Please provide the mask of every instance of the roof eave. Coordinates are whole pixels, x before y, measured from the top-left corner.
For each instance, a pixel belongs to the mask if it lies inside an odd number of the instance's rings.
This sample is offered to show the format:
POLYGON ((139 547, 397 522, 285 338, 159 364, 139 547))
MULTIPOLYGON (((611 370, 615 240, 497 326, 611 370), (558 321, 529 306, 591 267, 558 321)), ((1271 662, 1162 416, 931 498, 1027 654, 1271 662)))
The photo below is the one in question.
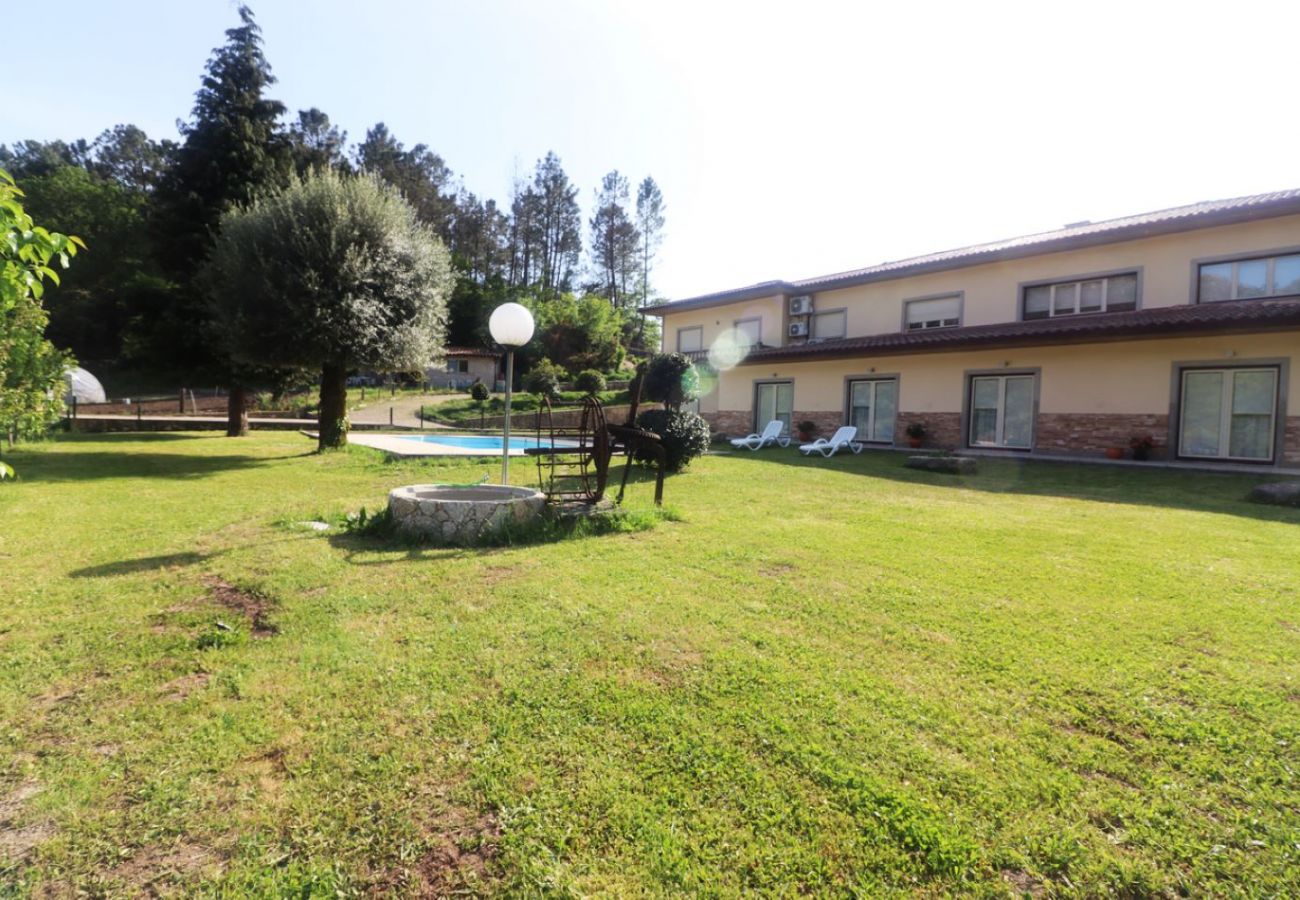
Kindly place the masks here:
POLYGON ((1300 330, 1300 312, 1293 317, 1261 323, 1188 322, 1172 326, 1167 324, 1098 331, 1084 334, 1068 332, 1041 335, 977 336, 943 343, 850 348, 830 347, 814 350, 800 349, 808 345, 759 351, 743 359, 738 365, 761 365, 771 362, 815 361, 1001 349, 1031 346, 1054 346, 1068 344, 1090 344, 1178 337, 1188 335, 1225 335, 1300 330))

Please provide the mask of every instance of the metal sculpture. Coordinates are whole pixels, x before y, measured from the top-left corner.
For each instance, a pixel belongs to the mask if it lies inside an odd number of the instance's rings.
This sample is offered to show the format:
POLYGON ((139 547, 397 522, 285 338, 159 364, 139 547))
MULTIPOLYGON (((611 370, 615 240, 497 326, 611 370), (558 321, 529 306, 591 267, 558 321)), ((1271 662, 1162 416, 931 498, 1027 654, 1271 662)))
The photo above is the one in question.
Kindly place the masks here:
POLYGON ((638 457, 648 456, 656 465, 655 504, 661 506, 667 455, 660 436, 635 424, 640 398, 642 376, 639 372, 630 386, 630 403, 626 423, 608 424, 601 402, 593 396, 585 398, 577 426, 557 426, 549 398, 544 398, 537 415, 537 447, 525 449, 526 454, 537 458, 541 490, 551 502, 576 502, 595 503, 603 499, 614 454, 621 452, 625 455, 624 469, 616 502, 621 504, 632 465, 638 457))

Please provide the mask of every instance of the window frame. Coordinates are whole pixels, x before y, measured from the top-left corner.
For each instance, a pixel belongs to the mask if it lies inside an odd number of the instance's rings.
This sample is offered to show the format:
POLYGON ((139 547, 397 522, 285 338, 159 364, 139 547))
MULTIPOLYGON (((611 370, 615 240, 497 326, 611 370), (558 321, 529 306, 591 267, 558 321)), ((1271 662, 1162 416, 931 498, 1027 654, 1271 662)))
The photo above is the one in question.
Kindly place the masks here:
POLYGON ((759 394, 762 387, 769 386, 790 385, 790 420, 788 424, 787 433, 793 433, 795 429, 795 413, 794 378, 772 378, 770 379, 757 379, 753 381, 751 400, 751 409, 752 431, 760 434, 768 422, 758 422, 759 410, 759 394))
POLYGON ((847 338, 847 307, 842 307, 826 310, 815 310, 808 316, 809 322, 809 333, 806 341, 813 343, 828 340, 837 340, 847 338), (837 337, 818 337, 814 334, 815 330, 814 322, 819 316, 839 315, 842 319, 844 327, 842 333, 837 337))
POLYGON ((1174 361, 1171 367, 1170 396, 1166 444, 1173 458, 1204 463, 1219 463, 1231 466, 1247 465, 1280 466, 1286 464, 1286 425, 1288 414, 1288 390, 1290 374, 1290 359, 1286 357, 1256 358, 1234 358, 1228 359, 1174 361), (1275 402, 1273 412, 1273 436, 1270 460, 1227 457, 1186 456, 1182 454, 1182 422, 1184 373, 1191 371, 1255 370, 1272 368, 1276 371, 1275 402))
POLYGON ((701 352, 704 348, 703 337, 703 325, 686 326, 677 328, 676 352, 681 353, 701 352), (682 336, 684 332, 689 332, 694 331, 699 333, 699 347, 695 350, 682 350, 682 336))
POLYGON ((1135 304, 1132 310, 1121 310, 1125 313, 1144 309, 1144 266, 1127 266, 1108 270, 1067 276, 1038 279, 1020 282, 1017 288, 1016 321, 1034 321, 1058 317, 1055 310, 1055 287, 1075 284, 1075 313, 1062 313, 1059 317, 1073 317, 1104 314, 1111 311, 1106 306, 1109 289, 1108 284, 1103 287, 1103 307, 1099 310, 1083 312, 1077 311, 1082 284, 1090 281, 1103 280, 1131 274, 1136 277, 1135 304), (1048 316, 1026 318, 1025 311, 1026 294, 1029 288, 1048 287, 1053 288, 1049 304, 1048 316))
POLYGON ((1189 303, 1193 305, 1234 302, 1241 300, 1261 300, 1300 296, 1300 292, 1283 294, 1266 294, 1258 297, 1242 298, 1231 297, 1226 300, 1200 300, 1200 271, 1204 266, 1228 263, 1234 263, 1232 291, 1237 289, 1236 276, 1237 268, 1235 264, 1257 260, 1267 260, 1267 276, 1270 286, 1273 279, 1276 259, 1280 257, 1300 255, 1300 245, 1196 258, 1191 261, 1189 303))
MULTIPOLYGON (((859 435, 856 439, 862 442, 880 446, 897 446, 900 430, 898 426, 901 409, 901 377, 899 373, 871 373, 844 376, 843 381, 843 421, 847 426, 852 424, 853 399, 852 394, 854 384, 866 382, 893 382, 894 389, 895 416, 893 426, 893 438, 889 441, 879 441, 859 435)), ((875 408, 873 404, 870 421, 875 422, 875 408)))
MULTIPOLYGON (((968 370, 963 373, 964 392, 960 422, 961 430, 961 446, 971 449, 1011 454, 1026 454, 1035 452, 1042 385, 1042 367, 1024 368, 1005 368, 968 370), (974 380, 983 377, 1010 377, 1031 375, 1033 382, 1029 444, 1025 447, 1010 447, 999 445, 976 444, 971 441, 971 430, 974 408, 974 380)), ((1000 399, 1005 407, 1005 382, 1000 391, 1000 399)))
POLYGON ((740 325, 752 322, 758 322, 757 336, 757 340, 752 346, 753 350, 763 347, 763 323, 762 316, 749 316, 733 320, 732 326, 734 331, 740 333, 740 325))
POLYGON ((964 323, 964 310, 965 290, 957 290, 904 298, 902 305, 902 313, 900 331, 906 333, 962 327, 964 323), (911 304, 919 302, 956 298, 958 309, 956 325, 942 325, 930 327, 909 328, 909 320, 908 311, 911 304))

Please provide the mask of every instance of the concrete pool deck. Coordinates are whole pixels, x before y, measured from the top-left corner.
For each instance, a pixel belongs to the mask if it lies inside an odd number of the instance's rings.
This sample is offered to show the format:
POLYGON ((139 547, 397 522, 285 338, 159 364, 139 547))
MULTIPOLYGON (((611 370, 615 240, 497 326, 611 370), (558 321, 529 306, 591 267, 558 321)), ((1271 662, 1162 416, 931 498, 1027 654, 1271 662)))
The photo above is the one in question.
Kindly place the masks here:
MULTIPOLYGON (((501 450, 463 447, 437 442, 438 435, 427 434, 422 435, 375 433, 351 433, 349 437, 349 443, 372 448, 403 457, 446 456, 477 457, 501 457, 501 450)), ((512 445, 509 454, 512 458, 525 456, 523 446, 512 445)), ((447 435, 451 437, 466 437, 466 435, 447 435)), ((528 435, 515 435, 522 439, 528 435)))

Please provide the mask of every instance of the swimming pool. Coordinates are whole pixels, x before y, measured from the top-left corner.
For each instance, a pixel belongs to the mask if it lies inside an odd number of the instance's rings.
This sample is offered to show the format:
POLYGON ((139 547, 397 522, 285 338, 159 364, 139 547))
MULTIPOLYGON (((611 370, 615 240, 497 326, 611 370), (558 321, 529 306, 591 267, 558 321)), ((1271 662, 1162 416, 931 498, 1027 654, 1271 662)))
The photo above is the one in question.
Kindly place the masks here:
MULTIPOLYGON (((376 433, 353 431, 349 436, 349 443, 367 446, 401 457, 451 456, 472 457, 502 456, 502 437, 498 435, 472 435, 440 433, 408 434, 376 433)), ((525 449, 550 445, 549 439, 539 442, 534 429, 531 436, 511 436, 509 454, 513 457, 525 456, 525 449)), ((577 447, 576 441, 556 440, 555 447, 577 447)))
MULTIPOLYGON (((449 447, 458 449, 500 454, 503 449, 503 437, 493 435, 437 435, 420 435, 402 436, 402 440, 449 447)), ((517 451, 521 453, 526 449, 551 446, 551 441, 512 435, 510 441, 510 448, 512 455, 517 451)), ((576 442, 558 440, 554 442, 557 447, 576 447, 576 442)))

